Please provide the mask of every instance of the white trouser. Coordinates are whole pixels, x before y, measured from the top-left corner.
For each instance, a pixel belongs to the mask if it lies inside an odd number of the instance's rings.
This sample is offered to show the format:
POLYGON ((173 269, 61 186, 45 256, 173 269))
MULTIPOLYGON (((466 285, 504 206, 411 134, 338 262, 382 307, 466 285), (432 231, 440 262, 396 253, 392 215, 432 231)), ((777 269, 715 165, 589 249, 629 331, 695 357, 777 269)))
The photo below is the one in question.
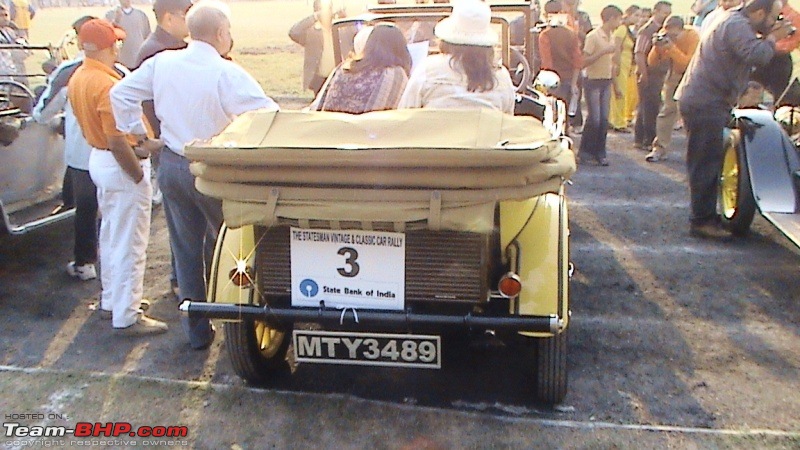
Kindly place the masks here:
POLYGON ((110 151, 93 149, 90 156, 89 165, 90 176, 97 187, 98 207, 102 218, 99 237, 99 252, 100 256, 102 292, 101 297, 101 309, 112 312, 113 328, 123 328, 136 323, 143 292, 143 283, 146 261, 146 250, 149 239, 150 228, 152 188, 150 179, 151 171, 150 159, 141 160, 140 164, 144 172, 144 177, 138 184, 123 170, 110 151))

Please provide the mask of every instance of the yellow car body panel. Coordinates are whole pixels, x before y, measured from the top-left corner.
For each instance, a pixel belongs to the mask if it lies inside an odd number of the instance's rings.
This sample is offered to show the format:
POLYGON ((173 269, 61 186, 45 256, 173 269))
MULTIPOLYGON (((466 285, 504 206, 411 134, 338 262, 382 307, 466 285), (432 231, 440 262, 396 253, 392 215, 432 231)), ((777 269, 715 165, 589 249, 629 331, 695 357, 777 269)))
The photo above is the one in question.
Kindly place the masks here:
POLYGON ((245 305, 254 303, 254 287, 243 288, 236 285, 230 280, 230 274, 232 270, 236 269, 239 262, 243 262, 246 267, 253 268, 255 256, 255 239, 253 226, 248 226, 232 229, 223 224, 216 243, 209 282, 207 301, 213 303, 241 304, 245 305))
MULTIPOLYGON (((525 315, 557 315, 562 321, 561 330, 566 328, 569 316, 568 293, 569 262, 568 257, 568 220, 565 196, 555 194, 546 194, 541 196, 521 201, 508 201, 500 203, 501 246, 505 260, 510 262, 511 269, 520 277, 522 289, 516 300, 511 302, 511 313, 525 315)), ((522 332, 524 335, 544 337, 548 334, 522 332)))

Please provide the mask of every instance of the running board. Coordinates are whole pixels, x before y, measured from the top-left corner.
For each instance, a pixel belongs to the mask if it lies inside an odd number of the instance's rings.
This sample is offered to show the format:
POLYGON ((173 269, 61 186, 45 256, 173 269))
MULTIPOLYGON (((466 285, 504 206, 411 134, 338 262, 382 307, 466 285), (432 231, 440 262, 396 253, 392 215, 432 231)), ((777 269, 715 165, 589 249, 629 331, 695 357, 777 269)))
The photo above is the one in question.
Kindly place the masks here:
MULTIPOLYGON (((75 215, 75 209, 72 208, 65 211, 50 215, 18 225, 12 223, 9 215, 6 211, 1 200, 0 202, 0 214, 2 217, 5 233, 13 235, 21 235, 31 231, 71 217, 75 215)), ((0 230, 1 235, 4 230, 0 230)))

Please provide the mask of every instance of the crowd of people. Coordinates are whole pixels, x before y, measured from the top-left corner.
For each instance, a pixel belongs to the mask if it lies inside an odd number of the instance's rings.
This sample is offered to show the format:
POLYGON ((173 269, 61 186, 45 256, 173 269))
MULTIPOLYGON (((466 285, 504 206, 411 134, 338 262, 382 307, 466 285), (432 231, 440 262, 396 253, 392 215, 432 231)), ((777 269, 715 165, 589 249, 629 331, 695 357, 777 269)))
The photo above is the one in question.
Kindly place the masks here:
POLYGON ((697 0, 691 9, 696 16, 690 25, 682 17, 672 15, 672 4, 663 0, 657 1, 651 8, 629 7, 623 12, 611 4, 601 11, 602 24, 588 32, 572 0, 549 0, 544 7, 544 29, 538 35, 541 67, 558 73, 564 85, 553 93, 570 105, 570 114, 577 114, 582 108, 573 106, 583 99, 587 115, 582 131, 576 116, 571 121, 574 134, 582 133, 578 154, 578 164, 608 166, 606 138, 608 132, 632 133, 635 147, 646 152, 645 161, 654 163, 668 159, 673 133, 682 127, 688 135, 687 154, 691 210, 689 233, 696 237, 728 240, 731 236, 721 225, 716 209, 718 181, 723 155, 723 130, 730 120, 732 110, 735 106, 768 108, 797 101, 797 91, 790 83, 793 66, 791 52, 800 46, 800 34, 794 33, 800 25, 799 14, 785 0, 697 0))
MULTIPOLYGON (((101 261, 99 315, 109 320, 116 334, 143 335, 166 332, 169 325, 144 314, 150 305, 142 293, 152 206, 153 185, 151 174, 156 155, 158 160, 155 178, 161 190, 169 235, 177 300, 205 301, 207 272, 216 238, 223 220, 221 202, 197 192, 183 149, 190 140, 210 138, 223 130, 238 114, 257 109, 277 110, 279 106, 266 95, 255 79, 229 57, 233 44, 229 7, 214 0, 155 0, 156 29, 147 36, 128 0, 104 18, 85 16, 73 23, 81 50, 77 57, 56 67, 34 110, 34 118, 46 123, 62 110, 65 114, 66 160, 76 207, 74 260, 67 265, 67 273, 83 281, 97 278, 96 262, 101 261)), ((442 54, 421 61, 415 74, 411 72, 412 60, 402 30, 393 24, 381 23, 363 29, 354 37, 351 55, 327 75, 318 87, 309 85, 318 95, 311 107, 316 110, 355 113, 404 107, 491 107, 513 113, 514 89, 508 71, 495 60, 493 47, 500 41, 491 27, 490 7, 477 0, 466 0, 455 7, 452 15, 438 24, 433 32, 441 41, 442 54)), ((205 349, 214 341, 215 331, 209 320, 184 318, 181 323, 192 349, 205 349)), ((314 69, 310 80, 323 73, 314 69)))
MULTIPOLYGON (((158 26, 152 34, 127 0, 122 0, 119 8, 111 11, 105 19, 86 16, 74 22, 81 51, 75 59, 56 67, 33 113, 36 120, 49 121, 63 108, 65 115, 65 152, 76 205, 74 260, 67 265, 67 273, 81 280, 97 278, 96 261, 101 262, 100 316, 111 321, 114 331, 125 336, 166 332, 168 325, 144 314, 150 304, 143 297, 143 284, 152 205, 151 156, 158 156, 157 179, 162 190, 172 253, 178 300, 205 301, 206 270, 222 219, 221 203, 197 192, 182 147, 191 140, 208 138, 219 133, 238 115, 253 109, 277 109, 278 105, 267 96, 252 76, 228 57, 234 41, 230 32, 230 9, 223 3, 206 0, 193 4, 188 0, 157 0, 153 6, 158 26)), ((192 348, 207 348, 214 339, 214 327, 206 320, 185 320, 182 324, 192 348)))
MULTIPOLYGON (((230 8, 214 0, 156 0, 153 6, 158 25, 153 32, 127 0, 103 18, 84 16, 73 23, 82 52, 54 70, 33 114, 37 120, 50 121, 60 109, 65 111, 66 160, 76 207, 74 260, 66 267, 69 274, 82 280, 95 279, 97 259, 102 264, 99 312, 120 335, 165 333, 168 324, 145 315, 149 304, 142 296, 154 183, 160 185, 172 252, 172 277, 176 300, 205 301, 210 258, 223 219, 221 202, 197 192, 183 148, 192 140, 209 138, 221 132, 238 115, 256 109, 279 110, 251 75, 229 57, 233 45, 230 8), (102 217, 98 234, 97 217, 102 217)), ((789 22, 780 13, 798 15, 780 0, 748 0, 741 8, 726 0, 708 10, 702 30, 671 14, 671 3, 661 0, 650 9, 632 6, 623 11, 611 4, 601 10, 601 25, 594 28, 575 0, 547 0, 538 45, 541 67, 559 73, 562 84, 554 93, 569 106, 573 134, 582 133, 578 155, 579 163, 607 166, 607 132, 632 133, 636 146, 647 151, 646 162, 666 160, 675 126, 680 115, 689 138, 687 161, 691 199, 690 234, 715 238, 724 236, 715 212, 716 180, 722 158, 722 130, 744 89, 762 85, 752 79, 752 67, 784 66, 782 58, 798 45, 789 22), (580 116, 580 100, 585 100, 585 121, 580 116)), ((451 15, 431 29, 386 23, 361 28, 349 39, 348 57, 334 65, 323 30, 337 13, 315 2, 315 13, 291 28, 290 37, 307 48, 303 82, 316 96, 309 110, 359 113, 400 108, 491 108, 513 114, 516 94, 509 71, 494 57, 499 38, 491 24, 491 9, 479 0, 462 0, 454 4, 451 15), (435 36, 439 52, 413 62, 408 46, 420 33, 435 36)), ((205 349, 214 341, 215 327, 205 319, 181 319, 191 348, 205 349)), ((765 90, 778 97, 788 83, 769 72, 765 90)))

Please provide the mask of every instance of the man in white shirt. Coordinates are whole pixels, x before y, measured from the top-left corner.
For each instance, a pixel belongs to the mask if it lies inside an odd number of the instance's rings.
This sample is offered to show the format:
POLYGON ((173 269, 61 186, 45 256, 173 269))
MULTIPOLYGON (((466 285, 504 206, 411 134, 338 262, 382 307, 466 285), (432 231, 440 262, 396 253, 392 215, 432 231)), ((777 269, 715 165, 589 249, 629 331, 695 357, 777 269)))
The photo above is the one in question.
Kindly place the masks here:
MULTIPOLYGON (((238 65, 222 57, 231 51, 233 41, 230 32, 230 10, 226 5, 212 0, 201 0, 188 11, 187 20, 191 41, 186 49, 161 53, 145 61, 140 67, 111 90, 112 107, 118 129, 140 136, 145 136, 141 102, 153 99, 156 114, 161 121, 161 138, 165 144, 157 174, 158 182, 162 189, 170 240, 175 259, 181 298, 196 301, 205 301, 205 260, 210 267, 210 258, 222 219, 221 202, 200 193, 194 188, 194 177, 189 170, 189 162, 183 155, 184 145, 195 139, 207 139, 220 133, 236 116, 248 111, 264 108, 278 110, 278 105, 266 95, 253 77, 238 65)), ((184 319, 183 323, 192 347, 196 349, 206 349, 214 339, 213 328, 207 319, 184 319)))

